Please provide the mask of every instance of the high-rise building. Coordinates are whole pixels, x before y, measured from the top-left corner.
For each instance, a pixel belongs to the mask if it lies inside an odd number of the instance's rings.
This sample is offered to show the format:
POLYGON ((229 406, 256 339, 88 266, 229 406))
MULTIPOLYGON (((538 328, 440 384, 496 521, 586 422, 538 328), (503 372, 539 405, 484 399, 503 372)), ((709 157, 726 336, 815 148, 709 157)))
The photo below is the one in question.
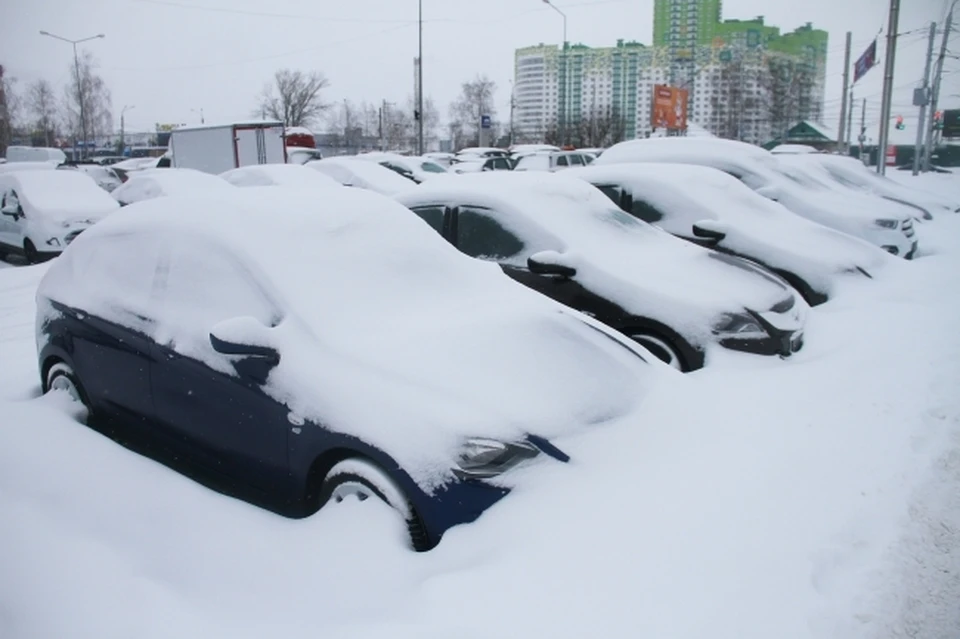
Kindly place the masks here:
POLYGON ((566 131, 566 142, 583 136, 584 123, 617 121, 625 138, 642 137, 650 134, 650 103, 654 84, 670 83, 689 90, 688 117, 716 135, 757 143, 765 142, 802 119, 817 121, 822 115, 828 34, 808 23, 792 32, 781 34, 779 28, 765 24, 762 16, 746 20, 721 20, 721 0, 655 0, 653 46, 619 40, 616 47, 592 48, 581 45, 568 46, 565 52, 556 45, 539 45, 515 51, 515 137, 525 141, 558 140, 561 129, 566 131))

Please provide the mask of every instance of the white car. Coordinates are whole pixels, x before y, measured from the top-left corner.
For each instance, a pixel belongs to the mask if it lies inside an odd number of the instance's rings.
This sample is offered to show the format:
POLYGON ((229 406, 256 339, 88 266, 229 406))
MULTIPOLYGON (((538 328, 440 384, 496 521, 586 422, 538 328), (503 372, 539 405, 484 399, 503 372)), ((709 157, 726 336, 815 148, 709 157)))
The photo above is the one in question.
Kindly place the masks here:
POLYGON ((920 217, 926 220, 932 219, 934 213, 951 213, 960 211, 960 198, 956 201, 948 201, 933 194, 903 185, 866 167, 860 160, 845 156, 818 153, 804 155, 800 161, 809 162, 819 165, 828 172, 832 179, 849 188, 873 194, 895 202, 920 209, 920 217))
POLYGON ((643 163, 626 163, 571 169, 562 174, 566 177, 575 177, 593 184, 625 211, 676 236, 709 248, 757 262, 785 279, 812 305, 825 302, 834 291, 836 280, 842 276, 871 277, 893 258, 865 241, 805 219, 754 192, 733 177, 713 168, 691 165, 643 163))
POLYGON ((157 157, 144 157, 142 158, 131 158, 115 163, 112 168, 121 170, 127 172, 156 168, 161 158, 157 157))
POLYGON ((335 187, 340 188, 341 184, 326 174, 297 164, 264 164, 246 166, 224 172, 218 177, 233 185, 239 187, 266 186, 288 186, 310 188, 320 187, 324 188, 335 187))
POLYGON ((0 258, 10 254, 23 255, 29 263, 36 263, 56 256, 84 230, 119 208, 118 204, 86 174, 73 171, 24 171, 0 174, 0 258))
POLYGON ((538 153, 560 151, 561 149, 555 145, 543 144, 519 144, 515 145, 512 145, 509 149, 511 156, 514 160, 519 160, 522 156, 538 153))
POLYGON ((525 155, 518 160, 514 168, 517 171, 556 171, 574 167, 581 167, 590 164, 595 158, 578 151, 556 151, 552 152, 542 152, 525 155))
POLYGON ((64 170, 76 170, 89 176, 103 189, 110 193, 123 184, 123 181, 114 169, 108 166, 103 166, 99 164, 90 163, 73 165, 65 164, 57 168, 64 170))
POLYGON ((192 169, 178 168, 164 168, 160 169, 147 169, 131 174, 130 178, 120 187, 113 191, 111 195, 123 206, 141 201, 174 195, 186 195, 209 192, 232 192, 235 187, 218 176, 192 169))
POLYGON ((455 158, 455 154, 444 152, 427 152, 423 157, 432 161, 444 168, 449 169, 455 158))
POLYGON ((511 159, 503 156, 493 156, 487 157, 477 156, 473 157, 469 156, 463 156, 463 158, 452 165, 451 172, 458 174, 467 173, 473 173, 491 171, 508 171, 513 170, 513 163, 511 159))
POLYGON ((322 160, 308 162, 305 166, 329 176, 344 186, 361 188, 390 196, 416 186, 412 181, 399 175, 395 172, 376 163, 359 159, 355 157, 338 157, 326 158, 322 160))
POLYGON ((428 182, 396 198, 465 254, 499 264, 506 274, 527 286, 591 316, 630 337, 671 366, 687 372, 703 366, 713 345, 758 354, 788 356, 802 347, 807 304, 799 294, 778 277, 747 261, 711 251, 676 238, 623 212, 598 190, 583 181, 556 174, 533 172, 491 172, 428 182))
POLYGON ((416 156, 404 156, 399 154, 383 152, 370 152, 357 155, 357 159, 374 162, 397 173, 402 176, 419 184, 434 177, 447 174, 447 169, 429 158, 416 156))
POLYGON ((6 160, 9 162, 51 162, 56 166, 66 161, 66 156, 64 152, 58 148, 46 147, 8 146, 6 152, 6 160))
POLYGON ((794 213, 813 221, 863 239, 895 255, 909 259, 918 251, 912 216, 905 207, 867 194, 841 193, 789 170, 780 163, 780 158, 761 148, 739 142, 713 138, 691 138, 673 137, 621 142, 609 148, 595 162, 596 166, 631 162, 648 162, 702 165, 719 169, 733 176, 764 197, 779 202, 794 213))

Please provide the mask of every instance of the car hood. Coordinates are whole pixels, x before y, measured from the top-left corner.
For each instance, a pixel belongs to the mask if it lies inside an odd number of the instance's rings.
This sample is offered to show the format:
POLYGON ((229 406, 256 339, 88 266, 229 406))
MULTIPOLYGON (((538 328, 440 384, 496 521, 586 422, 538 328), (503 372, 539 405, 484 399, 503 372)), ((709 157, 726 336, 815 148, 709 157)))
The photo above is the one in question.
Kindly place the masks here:
POLYGON ((655 319, 677 329, 694 344, 701 344, 709 340, 710 329, 720 314, 745 310, 765 311, 791 295, 792 291, 781 279, 743 260, 727 257, 676 238, 659 229, 649 228, 642 233, 613 234, 594 244, 574 245, 564 257, 577 271, 575 280, 592 291, 613 302, 631 314, 655 319))

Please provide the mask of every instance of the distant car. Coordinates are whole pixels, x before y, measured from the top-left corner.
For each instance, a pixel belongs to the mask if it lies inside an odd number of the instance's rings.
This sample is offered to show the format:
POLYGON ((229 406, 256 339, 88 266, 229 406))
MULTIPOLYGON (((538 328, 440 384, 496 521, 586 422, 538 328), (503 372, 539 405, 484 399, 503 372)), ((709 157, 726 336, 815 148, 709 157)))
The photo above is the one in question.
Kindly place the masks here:
POLYGON ((319 188, 341 187, 340 183, 326 174, 300 165, 290 164, 265 164, 261 165, 252 165, 231 170, 221 174, 220 178, 233 185, 239 187, 268 186, 283 186, 309 188, 319 188))
POLYGON ((444 175, 448 173, 447 169, 428 158, 415 156, 405 156, 393 153, 381 152, 371 152, 357 155, 356 158, 367 161, 375 162, 418 184, 439 175, 444 175))
POLYGON ((94 163, 79 163, 77 164, 64 164, 57 168, 64 170, 77 170, 89 176, 103 189, 108 192, 111 192, 120 186, 124 182, 115 170, 109 167, 94 163))
POLYGON ((54 171, 25 171, 0 174, 0 259, 12 254, 21 255, 31 264, 47 260, 58 255, 82 232, 119 208, 117 203, 87 175, 74 171, 54 171))
POLYGON ((65 392, 87 408, 89 424, 103 424, 165 463, 285 515, 303 517, 348 499, 382 499, 405 521, 414 549, 434 547, 450 527, 473 521, 517 484, 515 467, 570 459, 550 440, 630 416, 654 381, 668 372, 619 335, 517 285, 489 266, 460 255, 399 204, 361 189, 337 189, 321 200, 312 190, 255 186, 230 197, 172 197, 139 203, 79 239, 45 275, 37 291, 38 360, 43 391, 65 392))
POLYGON ((595 161, 596 165, 642 162, 689 164, 712 167, 730 174, 761 195, 783 205, 791 211, 810 220, 863 239, 895 255, 909 259, 916 254, 918 244, 911 214, 901 205, 864 194, 840 193, 797 171, 792 171, 783 165, 782 158, 790 156, 776 156, 761 148, 740 142, 715 138, 693 138, 671 137, 622 142, 610 147, 595 161))
POLYGON ((517 145, 512 145, 509 149, 512 159, 515 161, 526 155, 537 153, 560 151, 561 149, 557 146, 546 144, 519 144, 517 145))
POLYGON ((432 161, 444 168, 449 169, 455 157, 455 154, 442 152, 427 152, 423 157, 432 161))
POLYGON ((287 164, 303 165, 310 161, 323 159, 323 155, 321 151, 315 148, 301 147, 295 147, 287 146, 287 164))
POLYGON ((960 197, 955 201, 949 201, 926 192, 903 185, 866 167, 860 160, 851 157, 829 154, 804 155, 804 161, 812 162, 821 165, 836 181, 850 188, 867 192, 901 204, 919 208, 921 217, 926 220, 932 219, 934 213, 951 213, 960 211, 960 197))
POLYGON ((56 170, 59 166, 54 162, 25 162, 16 161, 12 162, 6 162, 0 165, 0 174, 24 171, 36 171, 34 170, 47 171, 56 170))
POLYGON ((518 161, 514 169, 518 171, 557 171, 572 167, 581 167, 589 164, 595 159, 577 151, 557 151, 553 152, 541 152, 523 156, 518 161))
POLYGON ((18 146, 7 146, 6 155, 7 162, 52 162, 56 165, 66 161, 66 155, 61 149, 49 147, 40 147, 18 146))
POLYGON ((343 157, 339 156, 326 158, 322 160, 308 162, 305 166, 311 169, 319 171, 329 176, 345 186, 361 188, 390 196, 417 185, 410 180, 401 176, 395 172, 376 163, 351 157, 343 157))
POLYGON ((507 150, 493 147, 466 147, 457 152, 456 159, 461 160, 467 158, 479 158, 502 157, 509 158, 510 154, 507 150))
POLYGON ((844 276, 871 277, 892 258, 878 248, 864 241, 805 219, 754 192, 731 176, 713 168, 690 165, 642 163, 630 163, 569 169, 563 176, 583 179, 598 188, 625 211, 678 237, 721 252, 749 259, 767 268, 783 278, 802 294, 811 306, 829 300, 837 279, 844 276))
POLYGON ((134 171, 146 169, 157 168, 160 157, 144 157, 140 158, 127 158, 110 166, 116 171, 123 171, 127 173, 134 171))
POLYGON ((513 161, 506 157, 501 156, 481 157, 478 156, 474 158, 465 157, 451 166, 451 171, 458 174, 463 173, 473 173, 491 171, 511 171, 514 167, 513 161))
POLYGON ((708 347, 714 345, 759 354, 789 356, 802 346, 807 305, 800 295, 779 278, 752 263, 686 243, 623 212, 598 190, 583 181, 546 173, 497 172, 429 182, 396 198, 467 255, 498 263, 507 275, 543 294, 590 315, 641 344, 661 360, 682 371, 696 370, 704 365, 708 347))
POLYGON ((235 187, 220 177, 194 169, 174 168, 163 169, 149 169, 136 172, 120 187, 112 191, 112 196, 123 206, 146 200, 177 195, 188 195, 198 193, 231 193, 235 187))
POLYGON ((111 166, 119 162, 124 161, 127 159, 125 156, 98 156, 100 157, 91 158, 91 161, 97 164, 104 166, 111 166))

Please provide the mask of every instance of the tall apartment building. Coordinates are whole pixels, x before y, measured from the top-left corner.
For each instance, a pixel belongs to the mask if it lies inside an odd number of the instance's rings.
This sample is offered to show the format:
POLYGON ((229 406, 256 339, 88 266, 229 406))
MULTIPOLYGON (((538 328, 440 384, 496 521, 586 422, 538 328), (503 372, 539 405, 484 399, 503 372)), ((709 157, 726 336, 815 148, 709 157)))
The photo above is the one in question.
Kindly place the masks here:
POLYGON ((596 48, 569 44, 565 53, 560 46, 543 44, 516 50, 514 138, 526 141, 542 140, 546 133, 574 127, 584 120, 612 114, 622 119, 625 138, 649 136, 650 104, 654 84, 669 83, 689 89, 688 117, 716 135, 761 144, 803 119, 818 120, 822 114, 828 34, 808 24, 784 35, 777 27, 766 25, 762 16, 749 20, 721 20, 721 0, 655 0, 653 46, 619 40, 616 47, 596 48))

